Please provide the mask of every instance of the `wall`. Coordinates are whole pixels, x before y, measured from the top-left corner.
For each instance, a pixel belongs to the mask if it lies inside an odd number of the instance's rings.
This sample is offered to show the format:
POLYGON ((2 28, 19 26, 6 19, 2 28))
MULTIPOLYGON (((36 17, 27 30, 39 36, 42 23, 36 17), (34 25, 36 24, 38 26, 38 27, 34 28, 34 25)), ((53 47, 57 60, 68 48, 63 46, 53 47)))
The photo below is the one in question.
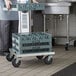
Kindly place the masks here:
POLYGON ((43 32, 43 28, 44 27, 43 23, 44 25, 43 21, 44 23, 43 19, 43 15, 41 11, 33 11, 33 15, 32 13, 33 19, 33 24, 32 31, 35 32, 43 32))

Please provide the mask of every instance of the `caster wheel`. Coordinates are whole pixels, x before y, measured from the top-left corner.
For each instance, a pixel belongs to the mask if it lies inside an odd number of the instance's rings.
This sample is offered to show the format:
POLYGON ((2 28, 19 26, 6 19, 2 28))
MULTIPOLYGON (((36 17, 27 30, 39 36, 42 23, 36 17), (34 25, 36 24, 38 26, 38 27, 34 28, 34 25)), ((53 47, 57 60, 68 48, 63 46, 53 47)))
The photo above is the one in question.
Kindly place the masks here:
POLYGON ((68 51, 69 50, 68 46, 69 48, 69 44, 66 44, 65 46, 65 50, 68 51))
POLYGON ((37 59, 41 60, 43 57, 44 56, 37 56, 36 55, 37 59))
POLYGON ((19 59, 17 63, 17 60, 15 59, 12 60, 12 65, 15 67, 19 67, 21 63, 21 62, 19 59))
POLYGON ((46 56, 44 59, 44 63, 49 65, 50 64, 52 63, 53 59, 54 58, 49 58, 49 56, 46 56))
POLYGON ((10 53, 6 55, 6 59, 11 62, 14 58, 14 54, 13 56, 10 56, 10 53))
POLYGON ((76 47, 76 39, 74 42, 74 47, 76 47))

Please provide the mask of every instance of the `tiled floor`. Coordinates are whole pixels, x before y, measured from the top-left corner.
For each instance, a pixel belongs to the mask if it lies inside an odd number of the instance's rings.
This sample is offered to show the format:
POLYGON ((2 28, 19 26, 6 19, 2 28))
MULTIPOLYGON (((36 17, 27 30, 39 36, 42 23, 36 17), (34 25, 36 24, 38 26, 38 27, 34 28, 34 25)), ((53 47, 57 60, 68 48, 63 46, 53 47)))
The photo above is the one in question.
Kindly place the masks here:
POLYGON ((56 53, 54 57, 53 58, 53 63, 51 65, 47 65, 43 63, 45 62, 39 60, 38 61, 36 57, 27 57, 23 59, 21 64, 19 68, 14 68, 11 63, 12 62, 8 62, 5 57, 6 56, 0 56, 0 76, 50 76, 54 73, 66 67, 67 66, 68 66, 73 63, 76 62, 76 48, 72 47, 72 49, 71 47, 69 51, 65 51, 64 48, 65 47, 55 47, 54 50, 56 53))

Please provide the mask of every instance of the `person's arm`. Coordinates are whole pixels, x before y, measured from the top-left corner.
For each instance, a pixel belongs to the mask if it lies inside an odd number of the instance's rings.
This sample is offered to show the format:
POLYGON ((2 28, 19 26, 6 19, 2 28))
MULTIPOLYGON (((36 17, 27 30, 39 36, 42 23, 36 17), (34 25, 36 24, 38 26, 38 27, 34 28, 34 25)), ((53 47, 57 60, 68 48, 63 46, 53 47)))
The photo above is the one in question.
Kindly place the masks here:
POLYGON ((9 11, 11 8, 12 3, 11 0, 4 0, 6 5, 6 7, 9 11))

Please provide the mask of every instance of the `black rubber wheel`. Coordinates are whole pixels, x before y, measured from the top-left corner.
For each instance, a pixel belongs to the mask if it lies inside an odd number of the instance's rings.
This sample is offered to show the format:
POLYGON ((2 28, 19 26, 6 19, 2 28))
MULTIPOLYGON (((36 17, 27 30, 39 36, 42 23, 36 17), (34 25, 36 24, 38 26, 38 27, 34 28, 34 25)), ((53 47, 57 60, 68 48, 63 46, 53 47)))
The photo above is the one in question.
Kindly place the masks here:
POLYGON ((74 42, 74 47, 76 47, 76 39, 74 42))
POLYGON ((66 44, 65 46, 65 50, 68 51, 69 49, 69 44, 66 44))
POLYGON ((53 60, 53 58, 50 58, 49 60, 49 56, 46 56, 44 59, 44 63, 50 65, 48 64, 52 64, 53 60))
POLYGON ((36 55, 37 59, 41 60, 43 57, 44 56, 37 56, 36 55))
POLYGON ((20 59, 16 64, 16 59, 13 59, 12 61, 12 65, 15 67, 19 67, 21 63, 20 59))
POLYGON ((10 53, 6 55, 6 59, 11 62, 14 58, 14 55, 10 57, 10 53))

